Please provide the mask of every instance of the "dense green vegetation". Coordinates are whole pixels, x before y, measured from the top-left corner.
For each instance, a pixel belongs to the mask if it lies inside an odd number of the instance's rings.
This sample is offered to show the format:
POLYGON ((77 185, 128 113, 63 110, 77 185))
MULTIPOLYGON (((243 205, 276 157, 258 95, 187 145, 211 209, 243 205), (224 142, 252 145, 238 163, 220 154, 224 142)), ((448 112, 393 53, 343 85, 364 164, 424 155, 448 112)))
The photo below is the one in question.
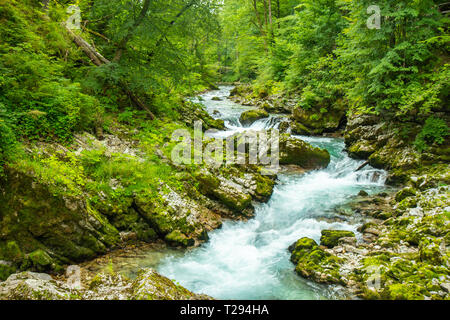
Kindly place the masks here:
POLYGON ((108 114, 117 114, 119 121, 126 121, 137 115, 176 118, 181 97, 212 86, 217 80, 251 82, 256 96, 279 94, 295 96, 299 108, 319 116, 337 109, 354 112, 373 113, 402 122, 412 121, 424 125, 424 130, 411 140, 420 152, 433 143, 441 144, 449 134, 447 124, 433 116, 436 112, 448 112, 449 76, 448 59, 449 41, 447 16, 439 11, 441 1, 377 1, 381 10, 381 29, 369 29, 366 24, 371 15, 367 11, 371 1, 319 0, 227 0, 223 1, 173 0, 162 3, 155 1, 78 1, 81 11, 81 29, 74 32, 88 42, 103 59, 90 59, 80 47, 72 43, 70 35, 60 23, 70 17, 66 10, 70 1, 49 1, 47 10, 39 0, 15 1, 1 0, 0 5, 0 71, 0 126, 1 136, 0 163, 16 154, 17 140, 70 141, 74 132, 85 130, 100 133, 108 129, 108 114))
MULTIPOLYGON (((226 75, 227 80, 251 82, 256 96, 264 97, 281 93, 297 96, 298 108, 318 114, 323 114, 337 108, 353 112, 377 114, 394 121, 419 123, 426 126, 416 139, 416 147, 421 150, 434 143, 441 144, 448 135, 448 128, 443 120, 439 120, 432 115, 439 112, 448 113, 449 87, 449 17, 439 10, 444 1, 421 0, 417 1, 374 1, 356 0, 352 1, 338 0, 257 0, 251 1, 225 0, 225 6, 221 15, 224 37, 221 44, 225 54, 221 61, 231 69, 226 75), (367 23, 373 13, 368 13, 366 9, 375 4, 381 9, 381 24, 379 29, 368 28, 367 23)), ((413 142, 415 132, 408 132, 412 137, 413 142)))
POLYGON ((80 36, 95 48, 96 52, 105 58, 101 61, 90 60, 81 47, 72 42, 72 37, 62 24, 70 15, 65 12, 71 1, 50 1, 46 10, 41 2, 36 0, 18 1, 1 0, 0 5, 0 132, 0 165, 17 153, 15 141, 49 141, 70 142, 75 132, 88 131, 99 134, 107 130, 111 116, 125 123, 137 116, 175 119, 179 115, 175 111, 180 105, 181 98, 187 94, 208 88, 213 85, 217 68, 209 59, 211 47, 209 40, 218 33, 217 6, 214 1, 178 0, 161 2, 153 1, 78 1, 81 11, 81 30, 73 30, 76 36, 80 36))

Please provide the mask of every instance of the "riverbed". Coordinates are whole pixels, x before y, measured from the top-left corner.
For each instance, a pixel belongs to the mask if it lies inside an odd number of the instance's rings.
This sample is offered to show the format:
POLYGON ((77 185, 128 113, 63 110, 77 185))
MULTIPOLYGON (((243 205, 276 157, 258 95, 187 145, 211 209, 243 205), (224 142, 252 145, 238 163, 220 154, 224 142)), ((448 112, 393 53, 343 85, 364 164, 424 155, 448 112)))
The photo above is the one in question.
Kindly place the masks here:
MULTIPOLYGON (((200 247, 187 250, 169 249, 165 247, 155 248, 131 257, 122 259, 119 269, 132 277, 140 267, 153 267, 160 273, 176 281, 191 291, 207 294, 218 299, 331 299, 342 297, 342 291, 337 287, 319 285, 298 276, 294 271, 294 266, 290 261, 289 246, 301 237, 310 237, 320 242, 321 230, 328 229, 351 230, 360 238, 356 228, 363 222, 363 217, 342 214, 345 206, 355 198, 359 191, 364 190, 370 194, 381 192, 384 188, 386 173, 368 166, 359 171, 355 171, 364 162, 351 159, 344 150, 345 146, 343 139, 335 138, 295 136, 316 146, 327 149, 331 156, 331 164, 325 169, 313 171, 304 174, 287 172, 279 174, 274 192, 268 203, 255 205, 255 217, 247 221, 225 221, 222 228, 209 233, 209 241, 200 247)), ((224 120, 227 130, 214 133, 214 137, 225 137, 244 130, 264 130, 276 128, 285 117, 281 115, 272 115, 268 118, 259 120, 248 127, 243 127, 239 121, 240 113, 253 107, 239 105, 229 100, 228 96, 232 87, 224 86, 219 90, 207 92, 195 98, 196 102, 201 102, 213 117, 224 120)))

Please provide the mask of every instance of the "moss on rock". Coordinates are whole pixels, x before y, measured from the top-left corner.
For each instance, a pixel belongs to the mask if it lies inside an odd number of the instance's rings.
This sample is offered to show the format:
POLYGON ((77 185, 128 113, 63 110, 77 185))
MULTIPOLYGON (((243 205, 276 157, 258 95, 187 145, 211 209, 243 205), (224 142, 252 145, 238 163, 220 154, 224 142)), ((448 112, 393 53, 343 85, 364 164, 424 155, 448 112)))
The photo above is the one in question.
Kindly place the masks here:
POLYGON ((339 241, 340 240, 338 239, 351 237, 354 238, 355 236, 354 232, 350 231, 340 230, 322 230, 321 235, 320 241, 321 245, 323 245, 329 248, 332 248, 338 245, 339 241))
POLYGON ((256 121, 265 118, 269 117, 269 113, 263 109, 258 109, 256 110, 249 110, 242 113, 240 117, 240 121, 243 126, 248 126, 255 122, 256 121))
POLYGON ((284 134, 280 136, 280 164, 284 165, 288 165, 292 164, 297 165, 305 169, 317 169, 327 167, 330 162, 330 155, 328 151, 323 149, 317 148, 302 140, 294 138, 284 134))
POLYGON ((186 247, 193 246, 195 243, 194 239, 188 237, 184 234, 182 233, 178 230, 175 230, 165 236, 165 240, 169 245, 176 246, 186 247))
POLYGON ((291 260, 296 266, 295 271, 302 276, 306 278, 310 278, 319 283, 328 283, 341 284, 343 283, 339 272, 341 259, 321 249, 313 239, 305 238, 300 238, 292 248, 291 260))

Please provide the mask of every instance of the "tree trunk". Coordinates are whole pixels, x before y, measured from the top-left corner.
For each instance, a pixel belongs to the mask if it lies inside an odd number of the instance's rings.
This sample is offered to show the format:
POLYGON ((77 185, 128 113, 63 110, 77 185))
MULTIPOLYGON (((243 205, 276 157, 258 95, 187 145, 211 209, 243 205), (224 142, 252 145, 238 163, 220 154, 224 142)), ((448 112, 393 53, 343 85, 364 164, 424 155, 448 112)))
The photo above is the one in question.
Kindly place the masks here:
POLYGON ((259 13, 256 0, 253 0, 253 6, 255 13, 256 18, 258 26, 259 26, 260 33, 264 40, 264 46, 267 53, 267 38, 263 23, 259 14, 259 13))
POLYGON ((91 60, 96 66, 100 66, 101 65, 110 63, 111 62, 101 55, 98 51, 97 51, 87 42, 81 37, 77 35, 71 30, 66 26, 65 26, 67 31, 73 40, 83 51, 91 60))
MULTIPOLYGON (((102 65, 112 63, 105 58, 80 36, 76 35, 73 31, 66 27, 67 31, 74 41, 83 51, 91 60, 97 67, 102 65)), ((141 109, 147 112, 152 120, 156 119, 153 113, 152 113, 147 105, 141 101, 141 99, 133 93, 125 82, 121 82, 120 84, 122 88, 127 95, 134 104, 141 109)))
POLYGON ((129 41, 132 37, 135 30, 143 21, 148 12, 151 0, 145 0, 144 4, 140 13, 138 17, 133 24, 129 29, 125 37, 119 42, 117 50, 114 57, 112 61, 115 62, 119 62, 126 48, 126 46, 129 41))

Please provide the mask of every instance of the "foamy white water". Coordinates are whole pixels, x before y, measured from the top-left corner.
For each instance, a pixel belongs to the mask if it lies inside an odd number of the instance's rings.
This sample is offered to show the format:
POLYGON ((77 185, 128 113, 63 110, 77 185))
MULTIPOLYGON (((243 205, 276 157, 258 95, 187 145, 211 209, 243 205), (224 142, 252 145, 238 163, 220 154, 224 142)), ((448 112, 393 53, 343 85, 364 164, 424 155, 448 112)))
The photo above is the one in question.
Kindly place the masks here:
MULTIPOLYGON (((256 217, 246 222, 225 222, 222 228, 209 234, 210 240, 202 246, 180 255, 170 255, 163 259, 157 267, 158 271, 169 278, 175 279, 183 286, 195 292, 207 294, 219 299, 310 299, 331 298, 330 293, 325 287, 314 284, 296 275, 294 271, 294 266, 289 260, 288 246, 302 237, 310 237, 319 242, 322 229, 336 229, 356 231, 357 225, 347 222, 333 222, 334 213, 332 209, 348 202, 362 189, 371 192, 379 191, 383 187, 386 175, 384 171, 368 167, 358 172, 354 172, 363 162, 350 159, 344 151, 343 139, 307 137, 298 137, 315 145, 327 149, 331 156, 331 162, 327 169, 313 171, 303 175, 281 174, 269 203, 256 205, 256 217)), ((238 119, 241 113, 250 108, 238 105, 226 99, 229 94, 230 87, 223 87, 218 91, 212 91, 201 96, 207 110, 217 118, 224 119, 229 130, 215 135, 224 137, 236 132, 249 129, 241 126, 238 119), (215 96, 221 97, 224 101, 214 101, 210 99, 215 96)), ((276 127, 279 122, 279 116, 272 116, 268 119, 263 119, 252 125, 250 129, 266 129, 276 127)))

